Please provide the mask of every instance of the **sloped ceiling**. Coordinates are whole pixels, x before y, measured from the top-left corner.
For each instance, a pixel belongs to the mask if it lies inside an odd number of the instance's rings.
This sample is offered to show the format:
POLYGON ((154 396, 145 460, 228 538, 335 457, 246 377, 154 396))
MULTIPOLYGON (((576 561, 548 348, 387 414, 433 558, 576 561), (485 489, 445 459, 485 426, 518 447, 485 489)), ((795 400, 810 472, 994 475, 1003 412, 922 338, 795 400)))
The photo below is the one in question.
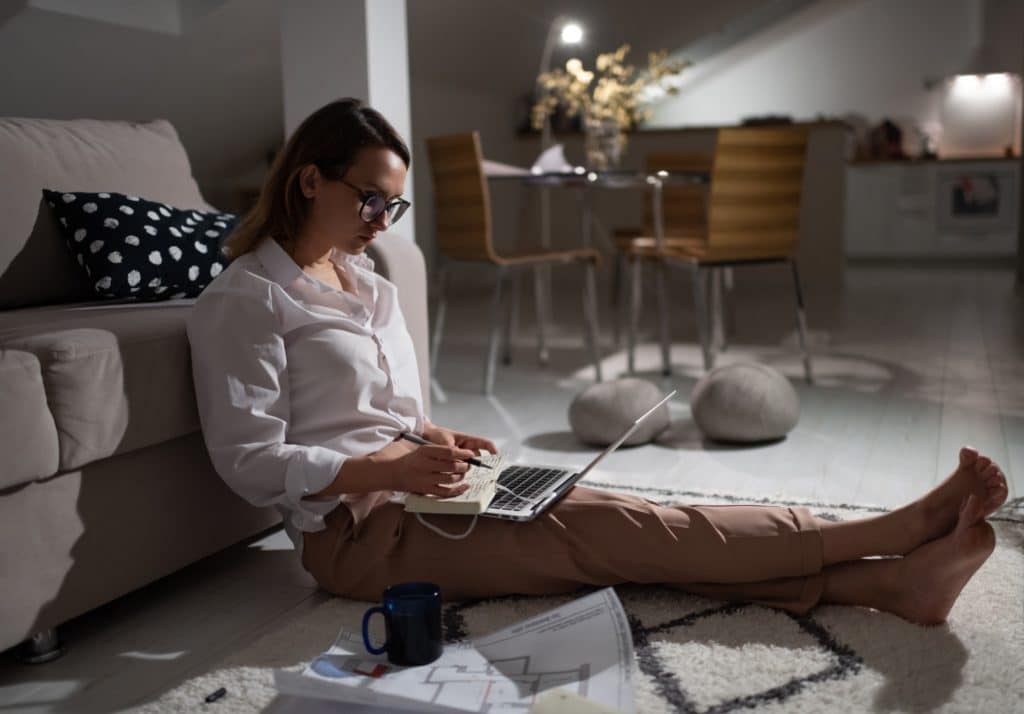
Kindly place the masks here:
POLYGON ((90 0, 86 3, 79 0, 28 0, 27 4, 32 8, 148 31, 170 34, 182 34, 203 17, 225 4, 226 0, 148 0, 141 2, 134 0, 90 0))
POLYGON ((193 171, 204 188, 225 186, 260 165, 265 150, 280 141, 283 128, 281 105, 280 47, 277 0, 220 0, 201 6, 194 5, 181 34, 154 31, 27 6, 0 25, 0 99, 0 115, 60 118, 142 119, 167 118, 176 126, 192 161, 193 171))

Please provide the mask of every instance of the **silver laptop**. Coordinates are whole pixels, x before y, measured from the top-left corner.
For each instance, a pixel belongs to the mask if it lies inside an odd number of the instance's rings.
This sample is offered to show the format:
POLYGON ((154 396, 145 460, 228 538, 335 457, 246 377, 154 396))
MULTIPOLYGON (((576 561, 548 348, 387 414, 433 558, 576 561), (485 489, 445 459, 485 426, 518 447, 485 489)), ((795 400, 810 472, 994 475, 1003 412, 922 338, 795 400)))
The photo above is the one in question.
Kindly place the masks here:
POLYGON ((504 467, 498 478, 498 490, 488 507, 481 515, 491 517, 521 521, 528 521, 536 518, 561 499, 581 479, 606 457, 617 449, 636 429, 644 420, 676 394, 673 390, 633 422, 617 439, 580 471, 576 472, 560 467, 525 465, 511 465, 504 467))

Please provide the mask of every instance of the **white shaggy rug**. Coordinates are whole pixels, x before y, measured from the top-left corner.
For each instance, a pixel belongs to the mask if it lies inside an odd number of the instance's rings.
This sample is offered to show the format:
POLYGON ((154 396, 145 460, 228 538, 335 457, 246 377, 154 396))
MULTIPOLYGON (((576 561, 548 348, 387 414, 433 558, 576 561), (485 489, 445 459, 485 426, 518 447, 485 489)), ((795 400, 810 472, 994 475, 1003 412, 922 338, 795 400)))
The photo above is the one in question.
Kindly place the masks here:
MULTIPOLYGON (((926 629, 869 609, 822 605, 804 618, 757 606, 725 604, 658 587, 629 586, 616 588, 631 620, 636 654, 634 685, 637 712, 725 712, 753 709, 763 712, 986 712, 1024 712, 1024 498, 1006 505, 992 520, 997 534, 996 551, 965 589, 946 625, 926 629)), ((276 627, 205 674, 194 677, 144 707, 143 711, 194 711, 205 695, 224 686, 229 694, 214 704, 202 704, 197 709, 228 713, 281 708, 272 685, 273 667, 301 668, 330 644, 340 628, 356 629, 368 604, 324 596, 312 607, 276 627)), ((450 604, 444 610, 446 638, 454 640, 491 631, 563 603, 570 597, 511 598, 450 604)), ((648 488, 620 489, 665 502, 710 503, 759 502, 809 506, 817 516, 844 520, 872 515, 884 509, 841 505, 772 501, 648 488)))

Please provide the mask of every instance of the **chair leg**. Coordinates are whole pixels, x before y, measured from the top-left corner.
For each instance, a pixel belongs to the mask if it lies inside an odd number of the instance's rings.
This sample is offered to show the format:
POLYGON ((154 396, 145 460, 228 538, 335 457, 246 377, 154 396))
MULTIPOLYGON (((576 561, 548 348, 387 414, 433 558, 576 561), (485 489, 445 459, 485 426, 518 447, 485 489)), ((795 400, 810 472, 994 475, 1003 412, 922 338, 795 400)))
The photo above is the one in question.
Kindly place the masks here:
POLYGON ((628 373, 632 375, 635 371, 635 350, 637 338, 637 331, 642 299, 642 261, 640 257, 634 256, 628 267, 628 294, 629 298, 628 313, 627 353, 628 365, 628 373))
POLYGON ((612 335, 613 345, 616 350, 621 346, 623 316, 625 312, 625 295, 628 290, 624 273, 626 269, 626 255, 620 252, 616 254, 611 293, 612 299, 612 335))
POLYGON ((735 304, 732 295, 734 287, 734 277, 732 267, 725 267, 723 270, 723 283, 724 289, 722 297, 722 301, 724 316, 724 321, 721 328, 722 340, 721 349, 723 352, 727 350, 729 346, 730 335, 734 335, 736 331, 735 316, 735 304))
POLYGON ((545 337, 546 323, 547 316, 544 295, 544 273, 543 266, 534 266, 533 276, 535 309, 536 313, 538 345, 538 359, 541 364, 547 364, 549 355, 547 349, 545 337))
POLYGON ((723 310, 723 267, 713 267, 710 272, 710 303, 711 325, 711 345, 717 351, 722 350, 725 340, 723 310))
POLYGON ((813 376, 810 353, 808 348, 806 320, 804 305, 803 295, 799 277, 797 265, 795 260, 790 261, 794 283, 797 311, 797 323, 798 333, 804 364, 805 378, 808 384, 813 384, 813 376))
POLYGON ((590 351, 595 370, 595 382, 603 381, 599 340, 598 310, 596 281, 594 264, 588 261, 585 266, 585 280, 584 313, 587 324, 586 329, 588 346, 590 351))
POLYGON ((656 269, 657 288, 659 308, 659 326, 662 363, 662 374, 668 377, 671 373, 669 311, 667 285, 667 263, 663 260, 657 260, 655 265, 656 269))
POLYGON ((435 282, 436 302, 433 333, 431 341, 430 364, 430 377, 435 378, 439 357, 439 353, 446 313, 446 296, 448 267, 446 262, 436 261, 434 265, 438 265, 437 277, 435 282))
MULTIPOLYGON (((552 271, 550 265, 542 265, 540 268, 542 276, 542 289, 543 295, 542 308, 544 312, 544 318, 546 325, 551 325, 554 323, 552 306, 552 271)), ((548 355, 546 351, 542 359, 543 364, 548 364, 548 355)))
POLYGON ((506 280, 506 269, 498 266, 496 273, 495 287, 492 299, 490 322, 490 330, 484 376, 483 389, 484 395, 490 395, 493 390, 495 367, 498 351, 502 321, 501 320, 501 312, 503 300, 504 284, 506 280))
POLYGON ((518 330, 519 312, 519 307, 521 296, 521 272, 517 269, 512 276, 512 281, 510 299, 510 303, 506 312, 505 330, 502 361, 506 365, 511 364, 512 358, 511 354, 513 341, 515 335, 518 330))
POLYGON ((704 280, 705 276, 699 265, 691 266, 694 295, 694 303, 695 315, 699 339, 702 347, 704 369, 709 372, 713 367, 713 355, 711 347, 708 321, 707 300, 704 280))

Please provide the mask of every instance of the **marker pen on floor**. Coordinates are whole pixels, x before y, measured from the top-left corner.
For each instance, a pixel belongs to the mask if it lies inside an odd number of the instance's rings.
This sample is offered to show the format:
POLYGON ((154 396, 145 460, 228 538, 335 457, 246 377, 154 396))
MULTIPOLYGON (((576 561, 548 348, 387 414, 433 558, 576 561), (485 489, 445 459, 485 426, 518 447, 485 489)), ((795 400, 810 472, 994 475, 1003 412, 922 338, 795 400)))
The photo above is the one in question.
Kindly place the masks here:
POLYGON ((226 688, 222 687, 213 692, 206 696, 204 700, 207 703, 211 703, 215 702, 225 696, 227 692, 226 688))

